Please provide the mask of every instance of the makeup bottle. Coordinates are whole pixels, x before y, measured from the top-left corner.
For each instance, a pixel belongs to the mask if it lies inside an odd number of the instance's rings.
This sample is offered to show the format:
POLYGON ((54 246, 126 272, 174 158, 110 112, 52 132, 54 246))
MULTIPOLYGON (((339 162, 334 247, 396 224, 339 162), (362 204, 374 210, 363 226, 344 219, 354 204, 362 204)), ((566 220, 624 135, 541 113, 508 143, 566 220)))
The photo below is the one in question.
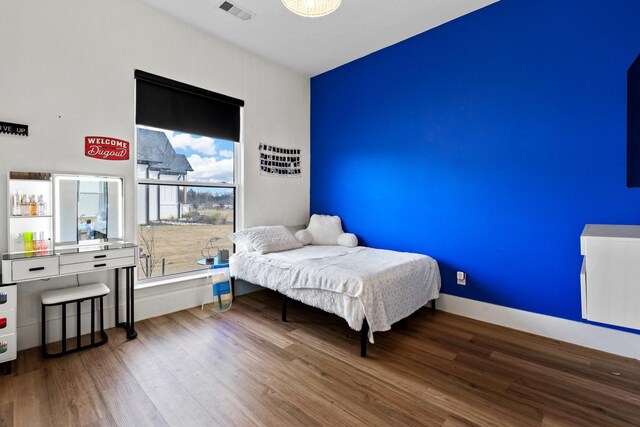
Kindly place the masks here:
POLYGON ((24 216, 28 216, 29 214, 29 202, 28 195, 24 194, 21 197, 21 215, 24 216))
POLYGON ((46 215, 46 205, 44 201, 44 197, 43 195, 39 195, 37 201, 37 214, 41 216, 46 215))
POLYGON ((23 233, 17 233, 14 242, 14 246, 13 250, 17 252, 23 251, 24 249, 24 238, 23 233))
POLYGON ((16 190, 11 199, 11 215, 14 216, 20 216, 22 212, 21 207, 21 196, 20 191, 16 190))
POLYGON ((29 215, 32 216, 36 216, 38 213, 37 208, 36 197, 35 195, 31 195, 29 199, 29 215))
POLYGON ((46 251, 49 249, 50 245, 50 239, 45 239, 44 236, 44 232, 41 232, 41 236, 40 249, 42 251, 46 251))
POLYGON ((38 235, 39 247, 40 251, 46 251, 48 247, 47 245, 47 241, 45 240, 44 231, 40 231, 38 235))
POLYGON ((24 251, 28 254, 33 252, 33 233, 31 232, 26 232, 23 234, 24 238, 24 251))

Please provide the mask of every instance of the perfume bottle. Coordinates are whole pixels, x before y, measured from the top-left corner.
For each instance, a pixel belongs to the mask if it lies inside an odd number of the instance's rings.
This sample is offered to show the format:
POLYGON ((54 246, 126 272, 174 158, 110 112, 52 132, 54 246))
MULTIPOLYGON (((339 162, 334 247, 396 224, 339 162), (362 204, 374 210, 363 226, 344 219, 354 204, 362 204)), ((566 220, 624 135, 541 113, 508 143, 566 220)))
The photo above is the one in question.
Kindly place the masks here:
POLYGON ((46 205, 44 201, 44 197, 43 195, 39 195, 37 201, 37 215, 46 215, 46 205))
POLYGON ((24 240, 24 251, 28 253, 34 252, 33 251, 33 233, 31 232, 26 232, 23 234, 24 240))
POLYGON ((21 197, 21 215, 24 216, 28 216, 29 214, 29 202, 28 195, 24 194, 21 197))
POLYGON ((21 195, 20 191, 16 190, 12 196, 11 201, 11 215, 16 216, 20 216, 22 212, 21 207, 21 195))
POLYGON ((38 240, 39 250, 41 251, 45 251, 47 248, 47 246, 45 238, 44 231, 40 231, 38 234, 38 240))
POLYGON ((29 198, 29 215, 34 216, 35 216, 38 214, 37 207, 36 196, 35 195, 31 195, 29 198))
POLYGON ((17 233, 14 242, 14 248, 13 250, 17 252, 25 250, 24 249, 24 238, 23 233, 17 233))
POLYGON ((45 239, 44 236, 44 232, 41 232, 40 235, 40 250, 43 251, 43 252, 48 250, 50 246, 50 239, 45 239))

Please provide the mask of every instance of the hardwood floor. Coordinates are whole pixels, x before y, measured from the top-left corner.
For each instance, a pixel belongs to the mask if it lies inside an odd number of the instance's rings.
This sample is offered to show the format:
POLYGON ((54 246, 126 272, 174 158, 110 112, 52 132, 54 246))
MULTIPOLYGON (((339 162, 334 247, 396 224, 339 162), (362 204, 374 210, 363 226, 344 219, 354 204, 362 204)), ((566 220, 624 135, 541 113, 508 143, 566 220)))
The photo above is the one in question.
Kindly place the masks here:
POLYGON ((350 330, 342 319, 291 301, 286 324, 280 321, 280 298, 269 290, 237 297, 231 310, 217 315, 198 308, 137 322, 138 339, 126 342, 122 329, 109 329, 109 342, 104 346, 50 360, 42 360, 38 348, 20 352, 12 375, 0 375, 0 426, 40 426, 101 425, 144 426, 287 425, 372 426, 395 425, 459 426, 478 425, 551 426, 640 425, 640 362, 444 313, 422 309, 409 318, 408 327, 377 334, 366 358, 359 357, 359 333, 350 330))

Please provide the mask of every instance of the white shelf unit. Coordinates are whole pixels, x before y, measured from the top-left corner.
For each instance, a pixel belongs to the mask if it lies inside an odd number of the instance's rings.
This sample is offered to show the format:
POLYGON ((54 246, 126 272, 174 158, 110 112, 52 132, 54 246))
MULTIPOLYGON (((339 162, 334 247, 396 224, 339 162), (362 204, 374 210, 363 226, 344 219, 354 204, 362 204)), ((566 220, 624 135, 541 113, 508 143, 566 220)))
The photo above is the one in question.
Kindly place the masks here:
POLYGON ((581 237, 581 254, 584 256, 581 277, 582 317, 591 321, 640 330, 640 262, 640 226, 634 225, 606 225, 586 224, 581 237))
POLYGON ((10 285, 8 286, 0 286, 0 363, 7 362, 16 359, 17 349, 16 326, 16 312, 17 306, 16 302, 17 296, 17 289, 16 285, 10 285))
POLYGON ((24 244, 21 249, 17 243, 18 234, 28 232, 37 233, 44 232, 44 239, 50 248, 53 241, 53 228, 52 205, 53 200, 52 187, 52 177, 50 173, 23 172, 9 172, 8 181, 7 203, 8 233, 8 237, 7 247, 9 252, 24 252, 24 244), (16 192, 30 196, 34 195, 37 201, 38 196, 42 196, 45 204, 45 209, 44 214, 38 215, 13 215, 12 208, 12 198, 16 192))

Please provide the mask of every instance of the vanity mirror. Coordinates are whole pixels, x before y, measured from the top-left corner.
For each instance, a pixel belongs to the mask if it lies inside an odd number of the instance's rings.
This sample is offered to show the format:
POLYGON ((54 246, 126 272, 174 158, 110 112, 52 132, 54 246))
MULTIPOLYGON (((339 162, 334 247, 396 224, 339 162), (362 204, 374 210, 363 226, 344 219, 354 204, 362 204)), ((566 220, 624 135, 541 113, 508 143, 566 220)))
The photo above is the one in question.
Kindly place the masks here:
POLYGON ((54 193, 55 201, 54 205, 55 231, 55 246, 95 243, 111 240, 122 240, 124 235, 123 220, 123 179, 118 177, 79 175, 54 175, 54 193))

